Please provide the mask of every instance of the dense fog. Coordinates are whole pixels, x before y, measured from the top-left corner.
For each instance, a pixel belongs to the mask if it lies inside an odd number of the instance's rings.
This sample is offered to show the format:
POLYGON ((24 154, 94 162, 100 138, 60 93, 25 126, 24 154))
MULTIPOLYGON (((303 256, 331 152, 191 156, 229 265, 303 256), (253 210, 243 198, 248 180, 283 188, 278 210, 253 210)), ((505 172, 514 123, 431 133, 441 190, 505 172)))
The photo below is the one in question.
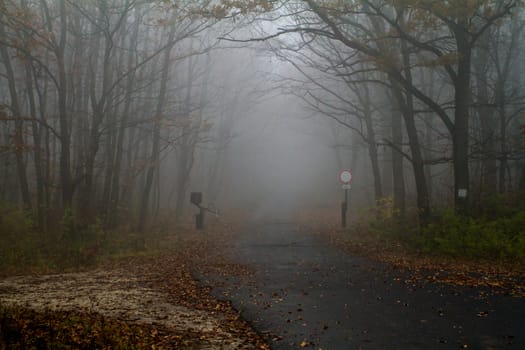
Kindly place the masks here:
POLYGON ((252 215, 293 215, 299 209, 339 209, 344 194, 337 176, 342 169, 350 169, 354 175, 350 195, 350 209, 356 212, 387 203, 395 214, 416 213, 424 223, 434 208, 452 205, 465 212, 490 195, 515 193, 525 186, 523 123, 523 12, 517 1, 477 2, 461 13, 452 2, 439 7, 398 7, 374 2, 288 1, 205 2, 193 1, 48 1, 1 1, 0 41, 1 165, 0 200, 10 205, 22 206, 35 213, 40 229, 49 228, 68 212, 88 221, 98 218, 111 228, 126 223, 141 231, 160 218, 192 219, 190 192, 203 192, 205 206, 220 212, 248 212, 252 215))

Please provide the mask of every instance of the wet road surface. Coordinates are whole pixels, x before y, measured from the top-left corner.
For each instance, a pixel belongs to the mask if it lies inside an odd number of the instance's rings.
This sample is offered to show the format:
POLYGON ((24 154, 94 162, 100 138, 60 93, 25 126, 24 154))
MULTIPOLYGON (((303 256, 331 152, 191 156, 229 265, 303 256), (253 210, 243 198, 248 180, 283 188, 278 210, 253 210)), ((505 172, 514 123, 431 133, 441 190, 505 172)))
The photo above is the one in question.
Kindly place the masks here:
POLYGON ((314 237, 300 233, 293 223, 255 223, 243 230, 241 237, 232 248, 233 259, 254 269, 255 273, 249 278, 227 278, 219 276, 201 277, 203 283, 212 286, 215 297, 230 300, 245 319, 251 323, 258 332, 270 335, 272 349, 314 349, 333 350, 356 349, 525 349, 525 300, 509 296, 491 295, 477 288, 429 284, 415 285, 407 282, 407 275, 393 267, 351 256, 321 242, 314 237))

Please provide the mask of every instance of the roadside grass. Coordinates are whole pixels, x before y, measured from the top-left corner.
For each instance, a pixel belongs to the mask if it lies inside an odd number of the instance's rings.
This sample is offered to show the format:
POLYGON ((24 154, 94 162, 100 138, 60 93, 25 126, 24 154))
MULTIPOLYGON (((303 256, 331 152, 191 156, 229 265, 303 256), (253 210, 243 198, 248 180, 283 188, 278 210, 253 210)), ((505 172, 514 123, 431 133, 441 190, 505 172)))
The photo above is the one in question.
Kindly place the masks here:
POLYGON ((476 260, 483 260, 517 262, 525 262, 525 211, 520 211, 499 217, 471 217, 459 215, 450 210, 443 210, 427 227, 422 229, 421 234, 413 237, 410 242, 421 252, 456 257, 463 257, 476 260))
POLYGON ((356 213, 352 213, 353 220, 347 229, 342 229, 336 226, 337 221, 332 218, 332 228, 327 230, 342 233, 341 238, 349 243, 363 246, 368 245, 374 245, 379 249, 393 251, 400 250, 411 253, 429 256, 457 258, 471 261, 525 262, 525 204, 517 202, 505 202, 502 196, 488 198, 473 209, 471 215, 462 215, 457 213, 451 208, 443 208, 434 210, 429 224, 425 227, 419 227, 417 217, 417 212, 416 208, 408 209, 404 220, 400 220, 397 214, 394 210, 391 198, 384 199, 374 208, 363 209, 356 213))
POLYGON ((392 207, 392 201, 387 199, 375 208, 350 212, 350 223, 347 228, 340 228, 340 212, 333 208, 311 211, 305 210, 298 219, 302 231, 315 234, 325 241, 353 255, 366 257, 410 272, 409 282, 437 282, 457 285, 480 286, 487 287, 493 293, 509 294, 520 297, 525 297, 525 208, 518 203, 507 203, 500 198, 491 198, 490 203, 476 207, 470 216, 459 215, 449 208, 434 211, 431 221, 427 227, 421 229, 417 223, 417 210, 407 210, 406 221, 400 221, 392 207))
POLYGON ((425 227, 420 227, 417 223, 417 212, 413 210, 406 221, 398 220, 392 208, 392 200, 385 200, 374 211, 374 215, 368 215, 368 220, 361 224, 360 231, 377 239, 401 245, 412 252, 430 255, 466 259, 477 261, 525 262, 525 208, 517 203, 505 203, 501 197, 491 197, 473 209, 471 215, 463 215, 456 212, 451 208, 443 208, 434 211, 429 224, 425 227))
POLYGON ((127 227, 109 230, 104 228, 101 220, 97 219, 88 224, 77 224, 71 214, 66 214, 60 221, 53 230, 46 232, 39 232, 30 213, 16 207, 0 206, 0 276, 65 272, 77 271, 92 269, 98 265, 131 257, 142 257, 160 254, 167 251, 177 249, 185 249, 190 242, 182 238, 185 234, 195 232, 189 225, 175 226, 171 224, 158 225, 144 234, 138 233, 127 227))

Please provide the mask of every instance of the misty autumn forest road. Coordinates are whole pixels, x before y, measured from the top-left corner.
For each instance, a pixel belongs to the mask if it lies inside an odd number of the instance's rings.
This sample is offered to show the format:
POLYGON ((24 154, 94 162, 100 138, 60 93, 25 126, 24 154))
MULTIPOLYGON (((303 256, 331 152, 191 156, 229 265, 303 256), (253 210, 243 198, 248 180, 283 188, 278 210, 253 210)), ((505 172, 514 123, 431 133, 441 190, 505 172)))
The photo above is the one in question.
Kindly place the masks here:
POLYGON ((254 269, 254 274, 250 279, 213 276, 199 276, 201 283, 212 286, 215 297, 230 300, 243 317, 251 323, 257 331, 269 337, 272 349, 320 349, 327 350, 362 349, 525 349, 525 299, 502 295, 494 295, 483 289, 429 283, 418 285, 409 282, 406 273, 390 266, 349 255, 320 241, 312 235, 302 234, 293 223, 254 223, 244 229, 231 251, 233 259, 254 269))

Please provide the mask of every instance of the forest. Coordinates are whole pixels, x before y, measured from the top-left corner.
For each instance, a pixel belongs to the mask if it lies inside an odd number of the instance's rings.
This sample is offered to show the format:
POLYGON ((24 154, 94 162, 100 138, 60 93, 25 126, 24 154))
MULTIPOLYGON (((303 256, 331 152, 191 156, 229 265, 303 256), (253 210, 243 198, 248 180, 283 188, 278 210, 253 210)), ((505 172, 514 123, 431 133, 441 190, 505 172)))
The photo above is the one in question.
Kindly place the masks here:
MULTIPOLYGON (((244 334, 247 348, 269 349, 280 337, 260 337, 227 302, 210 298, 198 285, 195 270, 247 273, 244 268, 231 262, 215 244, 261 239, 251 246, 283 247, 264 240, 310 240, 289 229, 282 237, 267 227, 291 224, 350 249, 353 254, 367 254, 403 264, 414 256, 425 259, 453 258, 451 271, 468 264, 470 270, 442 280, 478 284, 482 282, 468 274, 485 265, 485 287, 505 286, 511 295, 525 296, 523 265, 525 254, 525 2, 519 0, 0 0, 0 276, 79 271, 106 264, 125 264, 137 276, 157 272, 158 285, 168 288, 180 305, 210 313, 225 312, 230 332, 224 339, 244 334), (342 188, 337 175, 347 168, 353 176, 342 188), (267 235, 236 236, 244 226, 267 235), (341 229, 341 211, 348 207, 348 227, 341 229), (195 222, 205 217, 203 230, 194 230, 195 222), (126 260, 132 257, 147 259, 140 263, 126 260), (193 206, 198 192, 203 202, 193 206)), ((159 331, 118 321, 53 314, 41 322, 56 322, 61 335, 64 318, 102 327, 86 336, 90 344, 72 334, 69 345, 86 349, 116 341, 110 348, 145 347, 171 339, 172 348, 198 349, 209 333, 159 331), (132 336, 127 344, 107 338, 117 328, 132 336)), ((9 345, 9 331, 33 345, 34 335, 14 332, 17 322, 40 322, 38 314, 5 308, 0 297, 0 347, 9 345)), ((295 349, 321 344, 297 337, 295 349)), ((134 297, 156 304, 157 293, 140 294, 134 297)), ((108 283, 121 283, 123 277, 109 272, 108 283)), ((426 268, 436 267, 435 259, 426 268)))
MULTIPOLYGON (((523 4, 519 1, 455 1, 440 3, 429 1, 148 1, 132 0, 98 1, 1 1, 1 75, 1 171, 0 198, 4 223, 16 211, 38 232, 77 231, 96 223, 102 229, 123 228, 142 233, 165 217, 178 223, 188 213, 190 189, 203 191, 209 203, 226 208, 256 207, 257 194, 239 196, 232 192, 255 192, 254 188, 294 187, 285 180, 245 189, 237 178, 254 176, 235 161, 235 139, 244 129, 261 127, 256 124, 239 127, 252 114, 263 120, 268 101, 287 101, 280 113, 306 116, 299 130, 316 134, 319 148, 331 148, 332 162, 311 163, 336 173, 343 168, 354 169, 361 182, 352 193, 353 207, 381 207, 399 222, 418 222, 422 229, 436 221, 448 207, 456 214, 473 217, 511 215, 524 204, 525 175, 523 4)), ((287 180, 286 158, 264 170, 287 180)), ((332 186, 326 193, 308 201, 312 207, 331 200, 337 205, 332 186)), ((327 188, 326 184, 309 183, 308 187, 327 188)))

